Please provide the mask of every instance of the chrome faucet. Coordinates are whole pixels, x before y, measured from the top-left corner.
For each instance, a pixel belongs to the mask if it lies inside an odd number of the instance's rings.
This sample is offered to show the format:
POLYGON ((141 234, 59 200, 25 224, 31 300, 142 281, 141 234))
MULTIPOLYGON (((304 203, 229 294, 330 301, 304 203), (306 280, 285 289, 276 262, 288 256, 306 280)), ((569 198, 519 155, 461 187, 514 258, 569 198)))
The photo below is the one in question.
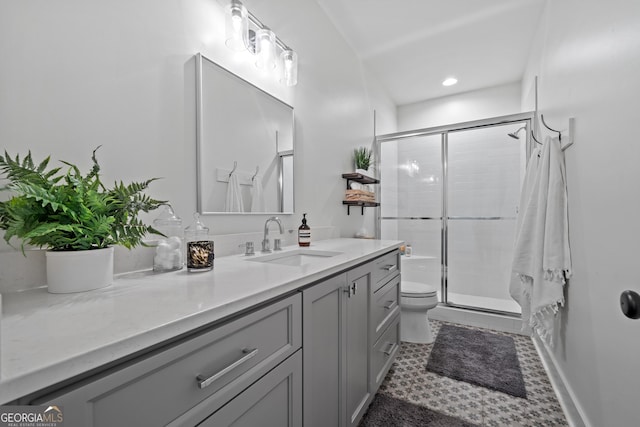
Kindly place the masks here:
POLYGON ((271 252, 269 238, 268 240, 269 227, 270 222, 275 222, 279 225, 280 234, 284 234, 284 229, 281 222, 279 218, 274 216, 266 220, 264 228, 264 235, 262 243, 262 252, 271 252))

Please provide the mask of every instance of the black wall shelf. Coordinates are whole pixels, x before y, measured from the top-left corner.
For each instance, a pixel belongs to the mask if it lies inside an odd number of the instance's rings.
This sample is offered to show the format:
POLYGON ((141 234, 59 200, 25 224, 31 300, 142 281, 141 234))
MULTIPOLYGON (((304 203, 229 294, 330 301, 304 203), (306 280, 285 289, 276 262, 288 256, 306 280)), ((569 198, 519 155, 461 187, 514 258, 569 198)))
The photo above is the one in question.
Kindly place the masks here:
MULTIPOLYGON (((344 173, 341 177, 347 180, 346 188, 350 190, 350 181, 357 182, 363 184, 376 184, 380 182, 380 180, 375 178, 360 174, 361 173, 344 173)), ((377 207, 381 203, 377 202, 349 201, 343 201, 342 203, 347 206, 348 215, 350 215, 350 207, 361 207, 361 215, 364 215, 364 207, 377 207)))

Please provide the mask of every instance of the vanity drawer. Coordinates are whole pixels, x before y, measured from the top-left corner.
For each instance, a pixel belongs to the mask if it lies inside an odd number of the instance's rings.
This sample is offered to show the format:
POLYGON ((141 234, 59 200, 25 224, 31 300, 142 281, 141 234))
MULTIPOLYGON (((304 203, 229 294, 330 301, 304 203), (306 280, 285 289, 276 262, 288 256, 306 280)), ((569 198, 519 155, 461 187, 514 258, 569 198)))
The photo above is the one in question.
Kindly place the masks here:
MULTIPOLYGON (((201 423, 197 427, 246 426, 302 427, 302 351, 300 350, 283 362, 223 407, 201 423)), ((181 423, 180 427, 186 425, 181 423)))
POLYGON ((150 426, 165 425, 188 411, 192 414, 202 414, 201 419, 189 419, 188 424, 196 424, 217 408, 223 405, 301 347, 301 296, 296 294, 213 329, 185 342, 160 352, 137 363, 133 363, 110 374, 56 396, 50 395, 39 401, 65 406, 65 426, 104 426, 123 425, 150 426), (207 414, 202 413, 198 408, 206 408, 207 414))
POLYGON ((399 251, 397 250, 382 256, 375 261, 375 265, 373 273, 373 278, 375 285, 375 290, 376 290, 394 276, 398 274, 400 270, 400 258, 399 251))
POLYGON ((388 328, 384 332, 380 339, 375 343, 371 352, 371 370, 370 381, 372 381, 371 388, 376 391, 384 379, 386 374, 391 366, 400 348, 400 317, 398 314, 392 321, 388 328))
POLYGON ((400 276, 396 276, 374 293, 373 302, 371 310, 372 324, 374 335, 373 343, 377 340, 394 318, 400 311, 400 276))

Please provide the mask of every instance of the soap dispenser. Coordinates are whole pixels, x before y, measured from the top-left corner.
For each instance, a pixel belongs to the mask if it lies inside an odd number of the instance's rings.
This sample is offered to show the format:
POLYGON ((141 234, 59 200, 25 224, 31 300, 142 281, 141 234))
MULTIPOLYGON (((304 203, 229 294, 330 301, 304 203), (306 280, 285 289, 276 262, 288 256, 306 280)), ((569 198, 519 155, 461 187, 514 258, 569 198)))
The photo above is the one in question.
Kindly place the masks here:
POLYGON ((307 223, 306 217, 306 213, 303 214, 302 224, 298 230, 298 244, 302 247, 306 247, 310 246, 311 240, 311 230, 307 223))

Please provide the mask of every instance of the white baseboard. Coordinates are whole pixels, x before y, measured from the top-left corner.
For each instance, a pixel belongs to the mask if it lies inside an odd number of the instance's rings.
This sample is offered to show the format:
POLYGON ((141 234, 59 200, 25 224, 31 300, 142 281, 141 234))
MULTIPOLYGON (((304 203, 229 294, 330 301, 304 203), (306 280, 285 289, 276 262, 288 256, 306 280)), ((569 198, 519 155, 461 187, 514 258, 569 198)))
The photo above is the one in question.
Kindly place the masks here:
POLYGON ((561 370, 558 369, 555 359, 545 343, 535 334, 533 333, 532 340, 543 364, 545 370, 562 408, 570 427, 592 427, 585 414, 568 382, 561 370))

